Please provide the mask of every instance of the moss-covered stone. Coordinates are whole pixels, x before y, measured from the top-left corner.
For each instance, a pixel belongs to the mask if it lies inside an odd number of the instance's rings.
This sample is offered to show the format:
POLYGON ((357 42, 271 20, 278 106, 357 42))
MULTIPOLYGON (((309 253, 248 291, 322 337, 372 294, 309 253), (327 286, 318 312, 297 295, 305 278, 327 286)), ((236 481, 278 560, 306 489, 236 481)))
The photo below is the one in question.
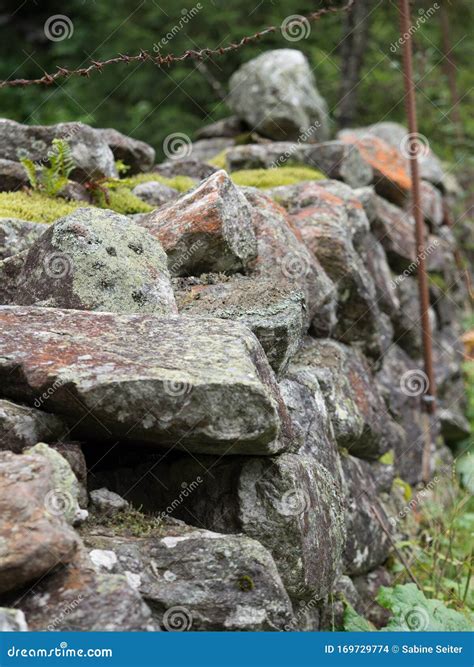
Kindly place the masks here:
POLYGON ((262 189, 267 189, 284 185, 292 185, 304 181, 311 181, 325 179, 324 175, 320 172, 314 169, 307 167, 289 166, 272 169, 252 169, 236 171, 231 174, 232 179, 234 183, 240 186, 250 186, 262 189))

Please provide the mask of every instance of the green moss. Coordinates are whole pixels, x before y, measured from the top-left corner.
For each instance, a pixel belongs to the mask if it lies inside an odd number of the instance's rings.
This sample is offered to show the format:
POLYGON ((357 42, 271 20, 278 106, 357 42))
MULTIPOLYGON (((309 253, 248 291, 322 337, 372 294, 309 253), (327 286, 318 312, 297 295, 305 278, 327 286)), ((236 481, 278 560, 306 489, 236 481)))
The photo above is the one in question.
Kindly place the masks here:
POLYGON ((0 193, 0 218, 10 217, 35 222, 50 223, 72 212, 79 207, 88 206, 83 202, 75 202, 67 201, 61 198, 48 196, 40 193, 19 191, 20 192, 4 192, 0 193))
POLYGON ((449 287, 445 279, 441 274, 431 273, 428 275, 429 283, 436 287, 437 287, 443 291, 448 291, 449 287))
POLYGON ((159 519, 155 517, 146 515, 132 507, 109 517, 105 517, 102 515, 90 515, 87 521, 79 527, 79 532, 86 534, 92 531, 96 528, 111 530, 115 536, 134 537, 162 536, 163 532, 163 526, 159 519))
POLYGON ((244 592, 248 592, 254 589, 254 583, 251 577, 247 575, 244 575, 239 578, 238 585, 240 590, 244 592))
POLYGON ((120 214, 125 214, 146 213, 154 209, 153 207, 144 202, 133 194, 130 188, 124 187, 117 188, 108 190, 108 201, 103 193, 99 192, 97 205, 102 208, 108 208, 120 214))
POLYGON ((232 172, 231 177, 235 184, 242 186, 252 186, 262 189, 266 189, 286 185, 292 185, 304 181, 320 180, 326 178, 322 173, 309 167, 284 166, 284 167, 269 169, 251 169, 232 172))
MULTIPOLYGON (((195 181, 191 177, 177 175, 179 176, 168 178, 154 172, 149 172, 135 175, 115 182, 122 186, 132 189, 138 184, 150 182, 157 182, 177 190, 180 192, 185 192, 196 185, 195 181)), ((106 183, 106 187, 113 187, 112 181, 106 183)))
POLYGON ((225 149, 219 153, 211 159, 207 161, 207 165, 208 164, 217 168, 218 169, 222 169, 227 170, 227 165, 226 156, 229 149, 225 149))
POLYGON ((393 450, 390 450, 383 455, 379 458, 379 462, 386 465, 393 465, 394 463, 394 454, 393 450))

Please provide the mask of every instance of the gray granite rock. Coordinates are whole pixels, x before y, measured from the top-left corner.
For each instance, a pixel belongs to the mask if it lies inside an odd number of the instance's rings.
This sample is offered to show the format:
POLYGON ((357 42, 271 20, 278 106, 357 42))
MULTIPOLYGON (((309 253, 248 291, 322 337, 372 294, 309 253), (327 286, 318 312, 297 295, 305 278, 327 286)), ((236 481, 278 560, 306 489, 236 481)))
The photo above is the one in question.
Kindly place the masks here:
POLYGON ((47 226, 43 223, 31 222, 13 218, 0 218, 0 261, 30 248, 33 243, 47 230, 47 226))
POLYGON ((0 159, 0 192, 11 191, 16 191, 29 184, 27 174, 22 164, 18 161, 11 159, 0 159))
MULTIPOLYGON (((16 404, 6 400, 0 400, 0 450, 9 450, 16 453, 20 453, 25 449, 33 446, 40 442, 54 442, 63 436, 67 431, 66 425, 57 417, 32 407, 16 404)), ((37 402, 39 408, 43 402, 37 402)))
POLYGON ((179 196, 179 192, 173 188, 156 181, 151 181, 149 182, 141 183, 133 188, 132 194, 151 206, 158 207, 171 201, 179 196))
POLYGON ((123 134, 115 129, 109 128, 105 129, 100 129, 96 130, 99 134, 101 138, 111 149, 115 159, 123 161, 130 169, 129 173, 133 174, 136 173, 149 171, 153 165, 155 160, 155 150, 145 142, 137 140, 123 134))

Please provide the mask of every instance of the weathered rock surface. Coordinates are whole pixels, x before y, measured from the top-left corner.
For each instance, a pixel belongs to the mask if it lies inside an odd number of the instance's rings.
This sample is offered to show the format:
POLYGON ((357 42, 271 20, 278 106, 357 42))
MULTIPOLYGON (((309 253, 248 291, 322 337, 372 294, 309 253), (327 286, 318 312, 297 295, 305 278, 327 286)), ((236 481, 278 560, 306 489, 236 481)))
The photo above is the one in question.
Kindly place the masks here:
POLYGON ((67 418, 77 431, 101 437, 118 437, 136 441, 146 441, 158 446, 174 446, 204 453, 265 454, 277 452, 286 446, 287 415, 270 367, 258 342, 248 329, 239 323, 213 319, 194 321, 184 318, 163 319, 151 316, 137 315, 132 316, 30 307, 3 307, 0 311, 0 327, 4 341, 0 363, 4 397, 30 402, 54 384, 57 388, 48 399, 48 409, 67 418))
MULTIPOLYGON (((420 317, 419 288, 415 277, 406 276, 405 278, 403 274, 395 279, 397 296, 400 306, 393 319, 395 335, 394 339, 400 347, 415 359, 421 357, 422 353, 422 343, 420 317)), ((432 330, 436 329, 436 316, 434 310, 430 306, 429 315, 432 330)))
POLYGON ((190 286, 176 294, 180 314, 193 318, 214 317, 239 321, 249 327, 261 344, 274 371, 279 374, 285 369, 289 361, 296 351, 308 326, 303 293, 288 286, 275 285, 272 281, 263 279, 241 278, 227 282, 211 285, 202 285, 190 286))
POLYGON ((207 178, 218 171, 218 169, 206 163, 192 157, 188 158, 176 159, 166 161, 153 167, 152 171, 158 173, 163 176, 169 178, 176 176, 185 176, 200 181, 207 178))
POLYGON ((211 138, 207 139, 203 139, 193 142, 190 146, 190 155, 193 159, 204 163, 211 160, 227 148, 234 146, 234 139, 230 138, 211 138))
POLYGON ((67 140, 76 166, 72 176, 78 180, 89 180, 106 176, 117 176, 113 153, 98 131, 82 123, 76 122, 45 126, 24 125, 8 119, 0 119, 0 153, 4 159, 16 161, 23 155, 27 155, 33 162, 42 161, 51 147, 53 139, 60 138, 67 140))
POLYGON ((363 129, 359 130, 349 129, 339 132, 338 138, 357 147, 362 157, 373 170, 373 183, 377 193, 396 204, 401 205, 407 200, 411 189, 411 182, 407 162, 399 152, 384 140, 363 129))
POLYGON ((378 393, 376 384, 366 360, 358 350, 329 339, 312 339, 308 337, 292 362, 291 368, 307 369, 316 376, 326 401, 326 405, 331 419, 338 445, 349 450, 351 454, 371 460, 379 458, 391 445, 398 435, 398 431, 392 422, 383 401, 378 393))
POLYGON ((350 456, 343 456, 341 459, 346 496, 346 510, 345 515, 347 535, 344 553, 345 574, 354 575, 366 573, 383 563, 387 559, 390 549, 390 542, 384 529, 390 532, 391 526, 382 505, 378 500, 374 483, 368 463, 350 456))
POLYGON ((137 589, 151 608, 154 618, 165 631, 184 630, 259 631, 281 630, 291 617, 291 605, 272 557, 257 541, 242 535, 225 535, 184 526, 165 527, 161 535, 141 538, 118 537, 96 526, 85 538, 86 546, 116 554, 116 564, 112 571, 123 574, 136 582, 137 589))
MULTIPOLYGON (((430 223, 430 226, 433 231, 438 231, 443 222, 444 217, 443 198, 439 189, 426 180, 420 180, 420 202, 423 215, 426 221, 430 223)), ((405 206, 406 206, 407 211, 411 211, 413 207, 412 197, 410 195, 410 198, 405 206)))
POLYGON ((219 137, 229 137, 233 138, 246 132, 248 128, 245 123, 240 120, 237 116, 231 116, 201 127, 195 134, 196 139, 205 139, 219 137))
POLYGON ((155 631, 160 629, 153 620, 150 610, 137 591, 130 586, 125 576, 116 574, 102 574, 96 573, 85 552, 81 550, 72 562, 59 570, 43 578, 30 590, 22 593, 18 599, 13 598, 12 602, 24 612, 30 631, 104 631, 155 631))
POLYGON ((63 513, 65 507, 71 506, 74 499, 58 484, 50 460, 38 452, 19 455, 4 450, 0 455, 0 594, 17 589, 46 574, 54 568, 71 560, 77 547, 78 540, 74 532, 66 523, 63 513))
POLYGON ((144 142, 131 138, 112 128, 107 128, 97 130, 101 138, 109 147, 112 151, 115 160, 122 160, 126 165, 130 167, 130 174, 149 171, 153 165, 155 160, 155 151, 151 146, 144 142))
POLYGON ((95 479, 95 484, 104 484, 127 497, 136 507, 141 505, 149 511, 166 514, 220 533, 244 533, 261 543, 272 554, 285 587, 291 598, 301 599, 320 598, 327 594, 341 570, 340 556, 344 542, 344 511, 340 483, 310 455, 283 454, 276 457, 181 457, 173 462, 161 461, 153 467, 153 475, 148 474, 150 464, 99 472, 95 479), (189 493, 183 494, 183 487, 190 489, 189 493))
POLYGON ((151 181, 149 182, 141 183, 133 188, 132 193, 134 195, 146 203, 152 206, 158 207, 179 197, 179 192, 173 188, 158 182, 151 181))
POLYGON ((245 188, 245 195, 252 206, 253 223, 257 240, 258 255, 249 266, 249 274, 260 279, 264 277, 275 281, 275 284, 285 284, 303 291, 309 320, 317 332, 328 333, 335 325, 335 290, 333 284, 317 259, 307 248, 299 231, 292 223, 285 210, 266 194, 252 188, 245 188))
POLYGON ((62 437, 67 430, 65 424, 55 416, 41 411, 35 408, 16 404, 6 400, 0 400, 0 450, 9 450, 16 453, 20 453, 25 449, 33 446, 40 442, 52 442, 62 437))
MULTIPOLYGON (((4 303, 114 312, 136 313, 153 313, 159 315, 176 315, 177 311, 167 266, 167 258, 159 242, 140 227, 131 223, 126 217, 107 210, 86 208, 77 210, 50 226, 25 254, 21 268, 6 280, 1 290, 4 303)), ((0 267, 0 274, 6 275, 10 274, 9 265, 0 267)))
POLYGON ((344 613, 348 602, 359 614, 364 615, 364 607, 361 601, 359 594, 350 578, 343 574, 335 583, 332 592, 327 601, 323 602, 320 621, 320 630, 327 631, 340 631, 344 629, 344 613))
POLYGON ((91 503, 95 511, 104 516, 113 516, 120 512, 125 510, 129 507, 129 503, 119 495, 105 488, 102 488, 91 491, 90 496, 91 503))
MULTIPOLYGON (((375 285, 354 246, 353 239, 360 240, 368 231, 368 223, 360 202, 354 197, 354 212, 349 220, 349 208, 341 197, 330 191, 334 186, 326 187, 317 183, 304 183, 293 186, 284 186, 272 189, 272 195, 289 211, 292 222, 299 230, 306 245, 314 254, 337 287, 338 298, 337 307, 337 323, 333 335, 345 342, 360 342, 370 354, 380 355, 390 342, 391 333, 384 322, 377 304, 375 285)), ((344 184, 333 181, 338 191, 348 189, 344 184)))
POLYGON ((0 218, 0 261, 6 258, 19 253, 27 249, 46 231, 47 227, 42 223, 31 222, 12 218, 0 218))
POLYGON ((21 189, 23 187, 28 185, 29 181, 25 170, 21 163, 17 161, 5 159, 0 159, 0 191, 13 191, 21 189))
POLYGON ((360 608, 363 609, 363 615, 377 627, 379 628, 386 625, 391 615, 389 611, 381 606, 375 601, 381 586, 392 586, 392 578, 386 568, 379 567, 374 570, 366 574, 353 577, 353 584, 359 596, 360 602, 360 608))
POLYGON ((415 236, 414 218, 404 210, 390 203, 381 197, 376 197, 376 218, 372 226, 374 234, 378 239, 385 250, 389 262, 394 271, 401 272, 409 269, 416 273, 417 266, 416 261, 416 252, 414 240, 415 236))
MULTIPOLYGON (((51 443, 50 447, 59 453, 68 463, 77 480, 79 490, 78 493, 78 503, 80 508, 86 509, 89 503, 87 488, 87 465, 81 444, 77 442, 64 441, 51 443)), ((80 518, 85 518, 85 516, 80 515, 80 518)))
POLYGON ((326 102, 317 91, 314 76, 304 55, 299 51, 291 49, 280 49, 266 52, 243 65, 230 79, 230 91, 229 104, 235 114, 262 135, 277 140, 298 140, 303 135, 304 139, 315 142, 327 139, 328 130, 328 114, 326 102))
POLYGON ((330 178, 340 180, 346 183, 353 188, 366 186, 373 182, 373 170, 369 163, 363 159, 357 147, 341 141, 329 141, 311 147, 306 151, 305 162, 310 165, 320 170, 330 178))
POLYGON ((305 163, 307 145, 288 141, 276 141, 274 142, 239 145, 228 149, 225 156, 227 168, 229 172, 245 169, 266 169, 305 163))
POLYGON ((141 218, 139 223, 161 242, 168 256, 168 264, 171 274, 175 276, 197 275, 210 271, 232 273, 244 269, 257 253, 257 245, 252 224, 251 209, 244 196, 234 185, 225 172, 221 170, 204 181, 200 186, 171 203, 160 208, 141 218))

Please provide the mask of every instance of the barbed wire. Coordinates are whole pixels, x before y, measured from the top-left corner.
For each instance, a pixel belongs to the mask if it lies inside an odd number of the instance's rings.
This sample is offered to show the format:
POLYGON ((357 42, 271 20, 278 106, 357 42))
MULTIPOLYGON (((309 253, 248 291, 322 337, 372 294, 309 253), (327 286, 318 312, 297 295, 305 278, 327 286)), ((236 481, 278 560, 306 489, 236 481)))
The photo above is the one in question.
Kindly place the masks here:
MULTIPOLYGON (((77 76, 88 77, 95 71, 101 72, 103 68, 109 65, 120 63, 129 64, 133 62, 150 62, 159 67, 192 59, 201 60, 210 56, 219 56, 232 51, 236 51, 251 43, 258 41, 262 37, 281 30, 281 26, 271 26, 257 32, 252 35, 244 37, 238 42, 214 49, 204 48, 197 50, 190 49, 178 56, 171 54, 164 56, 160 54, 155 55, 146 50, 142 50, 137 54, 132 56, 121 54, 103 61, 92 60, 88 66, 75 69, 57 66, 57 71, 53 73, 46 73, 41 77, 34 79, 16 79, 0 81, 0 88, 9 87, 20 87, 32 85, 50 85, 60 78, 67 78, 71 76, 77 76)), ((346 12, 352 8, 355 0, 348 0, 342 7, 327 7, 306 15, 297 15, 291 23, 295 25, 315 22, 325 15, 346 12)))

